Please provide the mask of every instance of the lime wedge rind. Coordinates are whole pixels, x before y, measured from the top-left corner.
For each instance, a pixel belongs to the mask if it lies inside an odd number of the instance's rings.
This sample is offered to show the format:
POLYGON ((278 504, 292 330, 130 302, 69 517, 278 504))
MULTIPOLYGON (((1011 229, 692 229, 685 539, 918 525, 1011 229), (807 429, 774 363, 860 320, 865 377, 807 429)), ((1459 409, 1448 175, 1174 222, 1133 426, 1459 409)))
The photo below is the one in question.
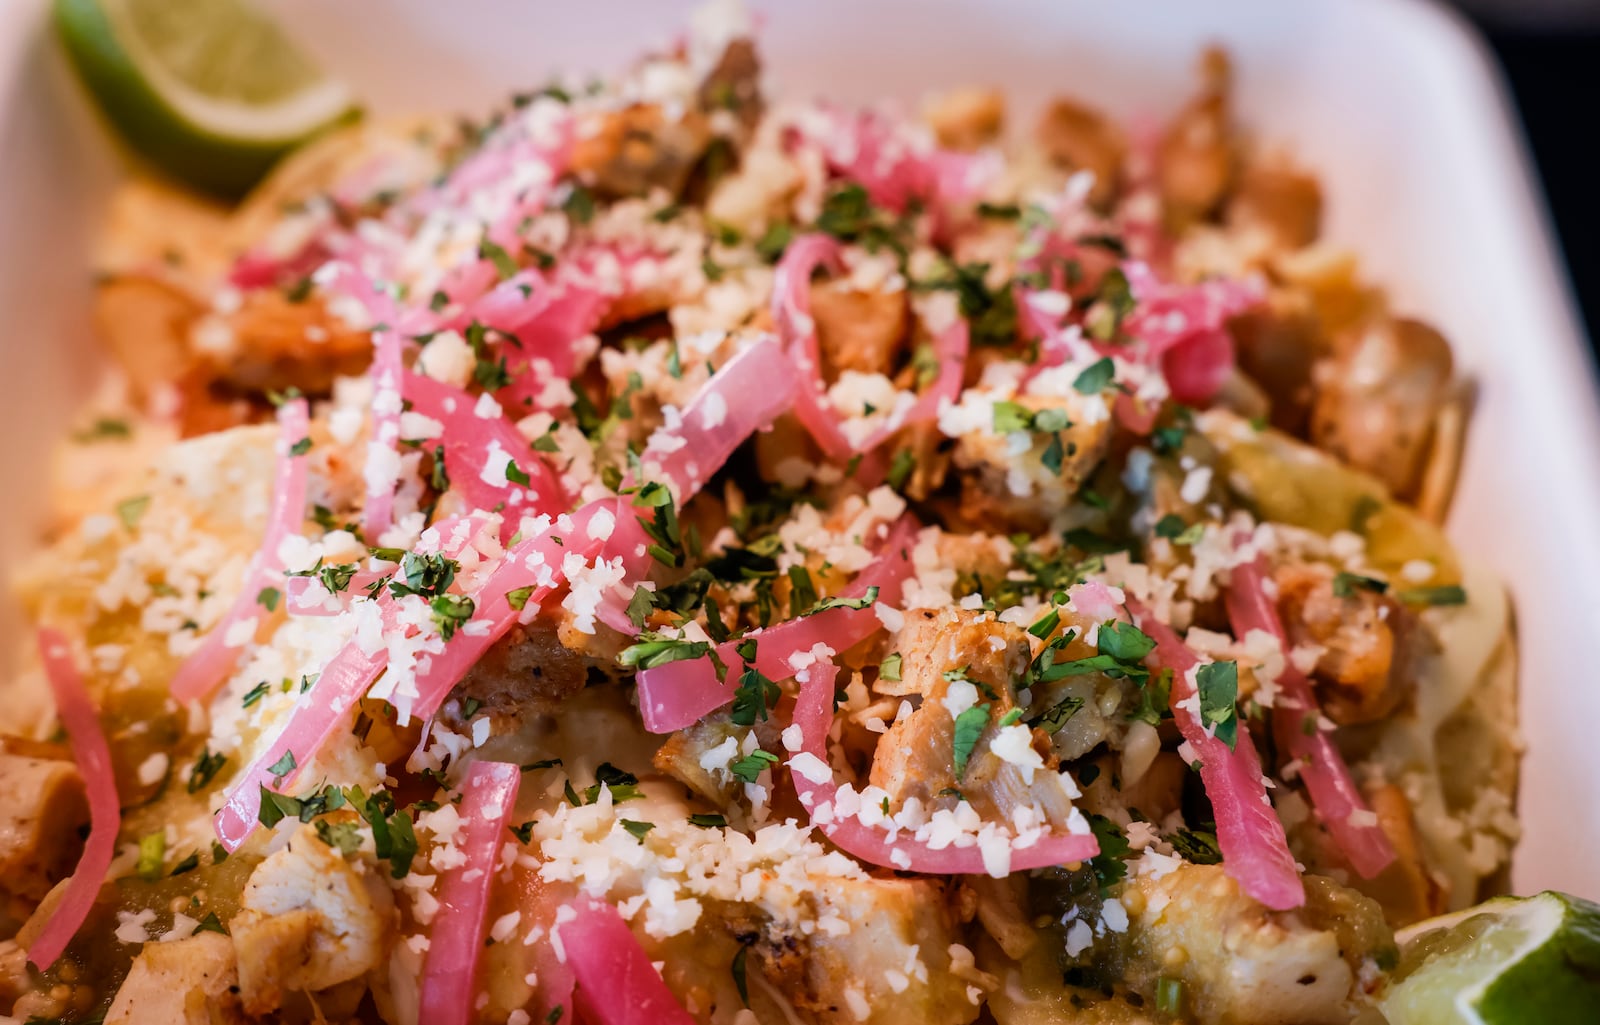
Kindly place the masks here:
POLYGON ((1471 909, 1421 923, 1398 934, 1403 957, 1394 982, 1378 1001, 1392 1025, 1519 1025, 1528 1021, 1548 1025, 1592 1025, 1600 1020, 1600 906, 1552 891, 1529 898, 1497 898, 1471 909))
MULTIPOLYGON (((271 101, 251 102, 225 95, 212 96, 163 67, 160 50, 140 40, 127 11, 128 0, 55 0, 54 11, 56 27, 70 61, 112 125, 134 150, 167 173, 205 191, 228 197, 238 196, 259 180, 281 156, 311 136, 353 114, 348 92, 342 84, 322 77, 301 76, 271 101)), ((229 0, 208 0, 222 9, 246 10, 240 25, 259 28, 259 17, 229 0)), ((256 50, 291 45, 279 36, 262 42, 256 50)))

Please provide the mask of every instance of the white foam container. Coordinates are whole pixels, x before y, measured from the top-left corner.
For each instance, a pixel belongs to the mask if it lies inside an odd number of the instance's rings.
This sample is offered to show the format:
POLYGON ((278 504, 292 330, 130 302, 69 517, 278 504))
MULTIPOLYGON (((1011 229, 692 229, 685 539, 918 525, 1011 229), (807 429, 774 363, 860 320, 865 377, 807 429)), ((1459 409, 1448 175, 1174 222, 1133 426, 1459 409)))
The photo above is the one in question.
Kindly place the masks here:
MULTIPOLYGON (((1450 531, 1464 551, 1496 568, 1513 590, 1521 640, 1522 732, 1527 744, 1520 803, 1527 832, 1514 861, 1514 886, 1524 892, 1552 886, 1600 899, 1600 684, 1589 645, 1600 640, 1600 423, 1593 372, 1504 88, 1480 41, 1453 15, 1418 0, 1334 0, 1110 3, 1105 0, 883 0, 811 0, 761 5, 770 80, 777 88, 863 102, 960 84, 994 84, 1009 90, 1018 124, 1051 93, 1070 92, 1119 114, 1171 110, 1187 93, 1195 53, 1206 41, 1222 42, 1236 55, 1241 116, 1261 137, 1283 141, 1321 173, 1329 199, 1328 234, 1361 252, 1367 272, 1390 287, 1399 307, 1438 324, 1482 389, 1450 531)), ((98 359, 88 327, 87 247, 119 168, 46 32, 44 0, 8 0, 0 6, 0 459, 0 564, 9 565, 30 545, 48 440, 58 435, 91 382, 98 359)), ((684 26, 686 4, 655 2, 534 3, 528 0, 264 0, 380 113, 446 109, 481 111, 512 88, 538 84, 552 71, 609 69, 684 26)), ((0 643, 18 644, 14 608, 0 615, 0 643)))

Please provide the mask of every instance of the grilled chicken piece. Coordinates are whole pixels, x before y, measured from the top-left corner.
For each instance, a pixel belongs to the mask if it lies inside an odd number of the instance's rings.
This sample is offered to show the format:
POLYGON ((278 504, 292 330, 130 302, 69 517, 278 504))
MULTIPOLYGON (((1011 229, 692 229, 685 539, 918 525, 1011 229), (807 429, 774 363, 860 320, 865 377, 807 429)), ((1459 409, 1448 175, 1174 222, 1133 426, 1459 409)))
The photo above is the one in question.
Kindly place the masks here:
MULTIPOLYGON (((1033 433, 1029 451, 1014 455, 1009 446, 1009 435, 998 435, 985 431, 973 431, 959 437, 953 452, 953 465, 963 475, 959 512, 963 521, 978 530, 1038 532, 1048 527, 1053 516, 1063 510, 1104 457, 1112 434, 1109 419, 1093 423, 1076 422, 1058 433, 1061 448, 1059 473, 1045 462, 1045 453, 1054 444, 1051 434, 1033 433)), ((1032 400, 1021 403, 1037 410, 1046 405, 1032 400)))
POLYGON ((674 196, 680 194, 712 136, 705 115, 691 109, 673 118, 658 104, 636 104, 619 110, 607 111, 591 119, 585 130, 579 130, 571 161, 571 170, 602 198, 617 199, 644 195, 654 188, 662 188, 674 196))
POLYGON ((1286 250, 1300 249, 1315 242, 1320 233, 1323 202, 1320 184, 1314 176, 1299 170, 1283 159, 1272 159, 1253 162, 1246 166, 1228 203, 1226 218, 1232 228, 1263 232, 1275 248, 1286 250))
MULTIPOLYGON (((238 985, 244 1008, 253 1015, 267 1014, 281 1006, 287 992, 317 992, 360 977, 384 963, 388 953, 393 905, 392 894, 380 878, 321 840, 309 824, 298 829, 287 846, 265 859, 253 872, 241 895, 241 911, 229 924, 238 957, 238 985)), ((355 821, 352 813, 344 821, 355 821)))
POLYGON ((1279 601, 1291 645, 1314 644, 1324 648, 1311 674, 1321 708, 1335 723, 1346 724, 1375 721, 1388 715, 1408 697, 1415 683, 1415 661, 1427 639, 1405 607, 1389 596, 1358 586, 1351 587, 1346 598, 1333 593, 1335 570, 1323 564, 1286 564, 1275 571, 1279 601))
POLYGON ((1245 894, 1220 865, 1185 864, 1162 876, 1136 876, 1125 888, 1120 899, 1130 913, 1127 979, 1134 989, 1153 996, 1158 976, 1175 977, 1184 982, 1185 1006, 1196 1022, 1236 1025, 1346 1025, 1364 1004, 1360 979, 1364 961, 1394 952, 1392 937, 1375 902, 1321 877, 1306 877, 1308 905, 1293 912, 1272 912, 1245 894))
POLYGON ((772 718, 757 722, 752 728, 735 725, 725 711, 709 715, 690 727, 672 734, 655 754, 653 761, 656 768, 682 783, 692 791, 718 807, 727 808, 733 803, 740 788, 740 781, 729 772, 707 768, 701 761, 710 751, 725 746, 729 738, 739 743, 753 730, 761 747, 770 751, 781 751, 778 721, 772 718))
POLYGON ((819 1025, 890 1025, 907 1021, 938 1025, 963 1025, 977 1018, 979 1007, 966 996, 967 982, 951 973, 950 946, 961 941, 945 884, 931 879, 827 879, 819 882, 813 894, 819 917, 840 923, 808 934, 788 930, 782 922, 768 921, 757 931, 748 925, 730 928, 758 937, 750 948, 752 963, 759 963, 765 981, 780 990, 803 1016, 819 1025))
POLYGON ((197 321, 188 342, 205 376, 241 393, 259 394, 296 388, 310 395, 329 393, 335 377, 360 374, 371 360, 372 346, 368 332, 353 330, 314 297, 295 302, 276 289, 260 289, 245 293, 237 310, 224 316, 208 316, 197 321))
POLYGON ((903 289, 895 291, 843 288, 835 284, 814 285, 809 291, 825 378, 831 380, 844 370, 889 375, 906 338, 909 316, 906 293, 903 289))
POLYGON ((151 273, 129 273, 106 278, 96 288, 94 315, 96 330, 129 380, 136 399, 147 400, 164 385, 182 378, 194 363, 188 339, 191 327, 202 313, 202 306, 189 292, 151 273))
POLYGON ((1098 111, 1066 98, 1057 98, 1046 108, 1035 130, 1035 139, 1052 162, 1065 169, 1073 171, 1086 170, 1095 176, 1089 199, 1097 206, 1105 206, 1115 197, 1120 185, 1120 170, 1127 151, 1127 143, 1119 127, 1098 111))
POLYGON ((924 109, 923 117, 933 131, 940 147, 970 152, 995 141, 1002 130, 1005 114, 1005 96, 997 89, 969 88, 954 90, 934 98, 924 109))
POLYGON ((82 779, 73 762, 0 752, 0 792, 8 795, 0 805, 0 889, 35 902, 42 899, 56 883, 71 873, 82 847, 77 829, 89 820, 82 779))
POLYGON ((1351 872, 1351 886, 1381 902, 1390 925, 1397 928, 1446 912, 1448 905, 1448 891, 1429 871, 1424 861, 1420 840, 1409 802, 1400 788, 1392 784, 1384 784, 1368 789, 1369 804, 1396 853, 1396 860, 1374 879, 1364 880, 1351 872))
POLYGON ((105 1025, 147 1025, 158 1022, 168 1025, 243 1025, 248 1021, 241 1009, 234 942, 220 933, 204 932, 191 937, 167 942, 147 943, 133 961, 132 967, 117 993, 104 1020, 105 1025))
MULTIPOLYGON (((956 788, 984 819, 1010 822, 1014 808, 1037 803, 1055 828, 1065 827, 1072 803, 1056 772, 1046 734, 1032 730, 1027 749, 1038 756, 1038 765, 1028 769, 995 753, 992 747, 1003 733, 997 721, 1015 707, 1014 681, 1024 674, 1032 656, 1026 633, 1021 628, 996 621, 992 615, 960 610, 920 610, 908 614, 897 645, 902 656, 902 679, 898 684, 879 680, 878 691, 892 695, 919 695, 922 703, 911 715, 894 723, 879 740, 869 782, 884 789, 895 806, 914 796, 931 807, 950 807, 958 798, 941 793, 956 788), (978 689, 978 704, 989 704, 988 722, 970 754, 964 773, 958 779, 954 763, 955 720, 944 702, 954 684, 963 678, 978 689)), ((1001 742, 1014 757, 1029 757, 1001 742)), ((1024 726, 1012 725, 1005 730, 1028 729, 1024 726)))
POLYGON ((490 647, 457 684, 447 717, 460 721, 460 710, 469 704, 478 709, 475 714, 491 718, 491 735, 516 732, 525 721, 554 713, 566 699, 584 688, 591 660, 563 645, 556 625, 544 616, 530 624, 514 626, 503 638, 490 647))
POLYGON ((1313 378, 1316 362, 1326 354, 1329 345, 1307 296, 1299 290, 1279 289, 1269 293, 1268 300, 1229 320, 1227 328, 1237 344, 1240 368, 1270 396, 1269 418, 1274 427, 1298 437, 1306 436, 1315 397, 1313 378))
POLYGON ((1434 329, 1414 319, 1384 319, 1338 339, 1332 361, 1317 371, 1318 395, 1311 416, 1311 441, 1346 462, 1379 478, 1395 495, 1405 500, 1416 497, 1433 438, 1435 420, 1448 395, 1454 372, 1449 343, 1434 329))
POLYGON ((764 99, 760 90, 760 58, 753 41, 747 38, 737 38, 729 42, 717 64, 702 82, 697 93, 697 99, 702 109, 709 111, 732 110, 746 131, 752 130, 758 123, 765 108, 764 99))
POLYGON ((1231 73, 1227 57, 1220 49, 1208 49, 1201 60, 1202 88, 1167 128, 1157 152, 1157 177, 1168 229, 1178 234, 1192 224, 1208 218, 1222 202, 1235 177, 1236 152, 1232 131, 1229 94, 1231 73))

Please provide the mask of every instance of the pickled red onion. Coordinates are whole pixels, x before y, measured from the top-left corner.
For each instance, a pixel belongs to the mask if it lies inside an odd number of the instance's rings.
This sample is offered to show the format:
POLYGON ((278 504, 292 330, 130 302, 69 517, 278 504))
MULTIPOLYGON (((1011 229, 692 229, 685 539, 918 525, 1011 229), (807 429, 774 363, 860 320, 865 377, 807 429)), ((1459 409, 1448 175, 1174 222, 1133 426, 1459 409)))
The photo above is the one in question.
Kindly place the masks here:
POLYGON ((65 728, 77 767, 84 781, 90 814, 90 830, 82 855, 55 908, 27 950, 28 962, 43 972, 58 959, 91 912, 114 856, 121 821, 114 769, 104 731, 64 634, 46 627, 38 632, 38 647, 61 722, 65 728))
POLYGON ((830 402, 822 372, 820 349, 810 301, 811 275, 818 266, 837 267, 842 246, 829 236, 810 234, 795 240, 786 251, 774 275, 772 313, 791 360, 799 370, 801 380, 794 397, 794 413, 824 454, 835 461, 845 461, 857 453, 871 451, 902 427, 935 419, 942 401, 959 398, 970 343, 968 322, 959 317, 935 335, 933 344, 939 367, 937 376, 903 415, 892 418, 858 443, 851 440, 842 428, 842 419, 830 402))
MULTIPOLYGON (((874 607, 855 609, 838 607, 759 629, 718 646, 716 652, 725 665, 739 665, 738 646, 750 640, 756 641, 755 669, 773 680, 790 678, 796 672, 790 660, 822 643, 836 651, 844 651, 883 628, 874 607)), ((709 656, 697 659, 676 661, 641 671, 636 676, 641 714, 646 730, 659 734, 683 729, 732 701, 734 694, 731 684, 719 679, 709 656)), ((895 609, 901 601, 905 580, 914 573, 909 557, 920 525, 909 515, 901 518, 888 533, 876 556, 840 594, 847 598, 861 598, 871 586, 880 588, 877 601, 895 609)))
MULTIPOLYGON (((214 829, 220 842, 229 852, 237 849, 254 830, 260 809, 260 788, 278 778, 278 786, 292 785, 302 769, 334 734, 389 663, 387 650, 383 648, 369 654, 353 638, 330 660, 307 693, 294 706, 278 735, 225 790, 224 803, 214 818, 214 829), (296 767, 277 778, 271 768, 292 751, 296 767)), ((437 538, 438 550, 453 558, 487 525, 488 519, 480 514, 442 522, 423 536, 425 541, 437 538)), ((386 589, 376 597, 386 634, 396 628, 393 599, 386 589)))
MULTIPOLYGON (((1288 660, 1277 680, 1280 695, 1272 711, 1278 741, 1301 765, 1300 773, 1317 813, 1340 850, 1363 878, 1373 878, 1395 860, 1396 854, 1385 833, 1374 820, 1370 824, 1354 821, 1370 811, 1345 761, 1328 732, 1318 728, 1309 733, 1301 725, 1309 717, 1314 724, 1319 714, 1316 698, 1306 677, 1288 660)), ((1286 635, 1276 607, 1264 588, 1265 569, 1261 558, 1235 567, 1224 595, 1228 615, 1236 636, 1242 640, 1252 630, 1267 631, 1288 655, 1286 635)))
POLYGON ((585 895, 567 905, 576 915, 558 925, 560 944, 576 982, 576 999, 582 1009, 582 1019, 595 1025, 692 1025, 696 1020, 683 1009, 615 907, 585 895))
POLYGON ((438 896, 439 908, 434 917, 420 980, 419 1020, 435 1025, 466 1025, 474 1019, 479 956, 484 947, 488 903, 503 844, 511 842, 507 829, 519 788, 520 770, 515 764, 479 761, 469 764, 461 788, 461 801, 458 811, 463 827, 454 844, 464 860, 441 875, 438 896))
POLYGON ((796 388, 791 367, 773 336, 765 335, 741 350, 718 369, 671 425, 653 432, 640 458, 647 479, 668 483, 681 504, 693 496, 747 438, 770 425, 773 419, 791 405, 796 388))
POLYGON ((1239 721, 1234 749, 1206 729, 1190 700, 1198 693, 1191 675, 1201 662, 1169 626, 1156 618, 1138 601, 1129 597, 1126 606, 1140 629, 1157 643, 1151 662, 1173 672, 1169 702, 1178 727, 1198 758, 1204 790, 1213 807, 1224 869, 1251 896, 1270 909, 1285 910, 1305 904, 1305 891, 1281 824, 1266 794, 1260 759, 1245 722, 1239 721))
POLYGON ((283 403, 278 412, 277 468, 265 534, 244 575, 234 603, 177 670, 170 683, 171 695, 181 703, 208 697, 236 665, 242 646, 227 639, 236 627, 254 620, 258 613, 260 592, 281 582, 282 561, 279 550, 284 540, 300 528, 305 512, 307 477, 305 454, 294 449, 309 437, 308 405, 303 398, 283 403))
POLYGON ((399 423, 401 414, 402 341, 398 333, 390 328, 373 332, 375 351, 369 373, 373 390, 371 413, 371 435, 368 442, 365 478, 366 494, 363 516, 363 532, 375 545, 392 523, 394 496, 399 476, 399 423))
POLYGON ((571 529, 550 529, 514 544, 473 597, 476 608, 472 617, 416 674, 413 711, 424 719, 436 713, 452 689, 493 644, 506 634, 516 622, 531 620, 545 600, 566 582, 562 563, 568 555, 576 555, 589 564, 595 560, 629 508, 626 499, 610 498, 593 501, 571 515, 571 529), (513 608, 510 594, 531 589, 521 597, 521 608, 513 608), (610 527, 602 526, 609 519, 610 527))
MULTIPOLYGON (((975 845, 935 847, 910 835, 891 837, 883 827, 862 823, 858 818, 829 816, 820 822, 821 808, 834 806, 839 788, 832 780, 814 781, 791 763, 791 777, 802 804, 813 817, 811 822, 836 846, 859 859, 887 868, 931 874, 989 874, 981 848, 975 845)), ((804 672, 792 722, 800 727, 803 752, 824 767, 829 765, 825 743, 832 723, 837 666, 830 662, 818 662, 804 672)), ((1009 868, 1016 871, 1080 862, 1098 855, 1100 847, 1092 833, 1057 833, 1042 836, 1025 846, 1011 846, 1009 868)))
MULTIPOLYGON (((402 393, 415 412, 443 424, 442 444, 450 489, 458 491, 471 507, 484 510, 499 509, 505 513, 504 536, 509 536, 517 531, 522 514, 555 516, 567 509, 568 499, 555 473, 497 408, 480 407, 480 400, 453 386, 407 371, 403 375, 402 393), (508 477, 512 464, 528 478, 527 485, 520 485, 508 477)), ((438 443, 430 440, 423 444, 429 451, 438 443)))

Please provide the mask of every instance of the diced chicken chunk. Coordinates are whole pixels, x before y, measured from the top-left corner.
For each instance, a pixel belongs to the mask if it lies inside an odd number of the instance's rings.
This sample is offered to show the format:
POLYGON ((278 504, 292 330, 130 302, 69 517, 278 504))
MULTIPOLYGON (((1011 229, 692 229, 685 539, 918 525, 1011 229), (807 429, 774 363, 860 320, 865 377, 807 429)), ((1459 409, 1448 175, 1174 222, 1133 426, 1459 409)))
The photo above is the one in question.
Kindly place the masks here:
POLYGON ((1054 826, 1064 827, 1072 805, 1057 776, 1046 735, 1034 730, 1024 752, 1004 748, 1007 758, 992 749, 1002 730, 997 722, 1015 707, 1014 682, 1024 674, 1032 656, 1026 633, 1018 627, 998 622, 991 615, 959 610, 921 610, 908 614, 897 644, 903 659, 900 683, 878 682, 881 693, 921 695, 921 705, 912 714, 894 723, 879 740, 869 780, 886 791, 895 806, 913 797, 932 807, 946 807, 956 800, 948 791, 958 790, 982 818, 1010 822, 1014 808, 1037 804, 1054 826), (955 719, 945 701, 954 685, 963 679, 977 690, 977 704, 990 706, 987 724, 968 754, 965 770, 958 776, 955 769, 955 719))
POLYGON ((224 317, 209 316, 198 321, 190 336, 190 346, 206 375, 236 391, 257 394, 296 388, 309 394, 324 394, 331 390, 334 377, 357 375, 371 362, 372 346, 368 332, 352 329, 315 298, 294 301, 274 289, 261 289, 245 294, 238 309, 224 317))
POLYGON ((82 779, 72 762, 0 753, 0 792, 8 796, 0 804, 0 887, 15 895, 34 901, 41 900, 58 881, 71 873, 82 845, 76 829, 89 820, 82 779))
POLYGON ((830 379, 846 369, 868 373, 889 374, 906 335, 909 318, 905 290, 892 291, 844 288, 837 285, 819 285, 811 288, 812 315, 815 321, 824 374, 830 379))
POLYGON ((1291 644, 1314 644, 1322 649, 1312 674, 1321 707, 1331 719, 1342 724, 1377 721, 1390 713, 1410 694, 1415 682, 1415 650, 1425 639, 1421 631, 1414 629, 1411 615, 1393 597, 1353 584, 1345 597, 1334 593, 1335 571, 1321 564, 1292 564, 1281 567, 1275 574, 1283 616, 1291 644))
POLYGON ((1317 361, 1326 354, 1327 342, 1307 297, 1297 290, 1277 290, 1270 294, 1267 301, 1229 320, 1228 328, 1237 345, 1240 368, 1270 396, 1270 420, 1274 427, 1299 437, 1305 437, 1315 397, 1313 375, 1317 361))
POLYGON ((1099 112, 1069 99, 1059 97, 1047 107, 1036 129, 1036 140, 1052 162, 1068 170, 1090 172, 1095 176, 1090 198, 1097 205, 1104 205, 1114 198, 1120 185, 1120 169, 1127 150, 1126 141, 1116 124, 1099 112))
POLYGON ((1230 226, 1247 230, 1263 232, 1275 247, 1288 250, 1299 249, 1315 242, 1320 232, 1322 209, 1322 193, 1317 179, 1282 160, 1254 161, 1244 169, 1227 209, 1227 218, 1230 226))
POLYGON ((1010 446, 1013 435, 997 435, 981 430, 961 435, 952 454, 954 467, 962 473, 961 519, 975 527, 994 530, 1038 531, 1048 527, 1052 517, 1064 509, 1105 455, 1111 436, 1109 419, 1092 423, 1076 422, 1056 433, 1033 432, 1028 449, 1017 455, 1010 446))
POLYGON ((934 1025, 962 1025, 977 1018, 979 1007, 966 997, 966 983, 951 973, 949 947, 960 940, 944 884, 930 879, 880 879, 852 880, 829 878, 819 881, 814 894, 819 918, 834 924, 806 935, 786 932, 781 923, 770 923, 751 952, 771 984, 788 996, 795 1008, 820 1025, 889 1025, 903 1021, 934 1025))
POLYGON ((191 937, 167 942, 147 943, 135 958, 130 971, 116 995, 104 1021, 106 1025, 241 1025, 247 1020, 240 1007, 234 942, 220 933, 204 932, 191 937))
POLYGON ((1234 179, 1236 157, 1229 106, 1230 70, 1226 54, 1214 48, 1203 55, 1201 67, 1202 87, 1197 96, 1179 113, 1163 135, 1157 155, 1157 173, 1167 226, 1177 232, 1210 215, 1221 203, 1234 179))
POLYGON ((1348 463, 1379 478, 1398 498, 1415 498, 1434 435, 1434 424, 1454 376, 1450 344, 1434 329, 1418 321, 1400 318, 1383 320, 1339 339, 1332 362, 1318 369, 1318 396, 1311 417, 1311 441, 1348 463))
POLYGON ((605 112, 589 124, 590 132, 580 131, 571 162, 572 170, 604 198, 638 197, 659 186, 674 196, 680 193, 711 137, 706 118, 696 110, 672 117, 657 104, 637 104, 618 110, 605 112))
POLYGON ((1005 113, 1004 95, 998 90, 986 88, 964 88, 951 91, 935 98, 924 110, 924 118, 932 129, 940 145, 954 150, 971 151, 995 141, 1002 129, 1005 113))
POLYGON ((319 838, 313 827, 301 827, 285 848, 269 856, 252 874, 241 896, 242 911, 229 923, 239 960, 239 987, 244 1006, 250 1014, 266 1014, 280 1006, 286 993, 299 991, 316 992, 364 975, 381 965, 387 956, 392 900, 388 887, 372 873, 358 871, 358 866, 319 838))
POLYGON ((1136 989, 1153 992, 1157 976, 1177 977, 1184 983, 1185 1004, 1195 1021, 1236 1025, 1346 1025, 1362 1004, 1358 974, 1362 961, 1393 945, 1376 903, 1321 878, 1307 878, 1308 902, 1303 910, 1272 912, 1248 896, 1220 865, 1186 864, 1165 875, 1137 877, 1129 883, 1120 900, 1130 912, 1131 959, 1126 974, 1136 989))

